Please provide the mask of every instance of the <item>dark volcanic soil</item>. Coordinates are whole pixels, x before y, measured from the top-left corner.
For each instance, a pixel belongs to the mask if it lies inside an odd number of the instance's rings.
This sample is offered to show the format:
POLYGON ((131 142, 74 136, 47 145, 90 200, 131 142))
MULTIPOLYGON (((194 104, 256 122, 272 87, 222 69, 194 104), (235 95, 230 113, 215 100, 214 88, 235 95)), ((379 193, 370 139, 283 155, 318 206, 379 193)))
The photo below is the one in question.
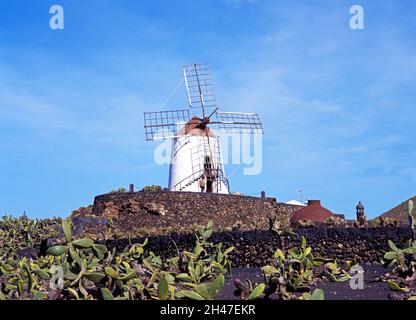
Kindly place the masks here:
POLYGON ((385 275, 389 271, 380 265, 364 265, 364 289, 358 289, 354 290, 350 288, 349 281, 343 283, 331 282, 322 283, 316 287, 323 289, 325 293, 325 299, 328 300, 388 300, 388 296, 391 292, 386 282, 381 281, 379 278, 385 275))
MULTIPOLYGON (((323 289, 325 296, 325 300, 388 300, 388 295, 391 292, 386 282, 379 280, 379 277, 385 275, 388 271, 380 265, 364 265, 364 290, 357 289, 355 290, 351 289, 348 281, 343 283, 329 282, 321 283, 311 289, 319 288, 323 289)), ((234 268, 231 276, 226 278, 225 288, 217 299, 224 300, 233 300, 238 298, 235 293, 236 288, 233 282, 237 279, 249 279, 253 284, 264 281, 261 270, 260 268, 234 268)))

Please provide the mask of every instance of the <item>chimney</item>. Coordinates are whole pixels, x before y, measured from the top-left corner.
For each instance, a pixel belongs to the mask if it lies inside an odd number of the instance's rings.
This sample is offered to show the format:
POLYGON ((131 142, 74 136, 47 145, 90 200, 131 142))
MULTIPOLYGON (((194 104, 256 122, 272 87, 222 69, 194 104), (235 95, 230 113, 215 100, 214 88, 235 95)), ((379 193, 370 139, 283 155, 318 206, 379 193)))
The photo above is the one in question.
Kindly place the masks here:
POLYGON ((134 192, 134 184, 130 184, 129 188, 129 192, 132 192, 130 193, 134 192))
POLYGON ((319 200, 308 200, 308 202, 307 206, 311 206, 315 205, 317 206, 321 206, 321 201, 319 200))
POLYGON ((356 207, 356 212, 357 222, 362 223, 364 221, 365 217, 365 209, 363 204, 362 204, 360 200, 356 207))

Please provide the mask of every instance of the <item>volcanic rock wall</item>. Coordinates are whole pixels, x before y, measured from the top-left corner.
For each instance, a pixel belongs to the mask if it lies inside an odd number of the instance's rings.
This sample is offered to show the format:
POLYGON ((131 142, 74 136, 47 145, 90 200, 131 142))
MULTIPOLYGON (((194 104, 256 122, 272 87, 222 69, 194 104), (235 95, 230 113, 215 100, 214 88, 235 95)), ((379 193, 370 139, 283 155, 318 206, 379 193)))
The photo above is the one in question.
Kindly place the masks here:
POLYGON ((143 230, 150 234, 155 234, 155 230, 163 230, 157 234, 169 233, 175 231, 179 233, 190 231, 189 227, 193 225, 206 225, 211 219, 214 223, 217 231, 230 231, 235 228, 244 229, 269 229, 269 218, 277 217, 283 227, 289 225, 292 213, 301 207, 279 203, 273 198, 262 198, 234 195, 186 192, 173 192, 161 191, 159 192, 140 192, 107 194, 95 197, 92 214, 99 217, 107 218, 111 217, 119 230, 128 232, 130 230, 143 230))
MULTIPOLYGON (((165 258, 173 257, 177 252, 175 244, 182 250, 191 250, 195 242, 194 229, 190 226, 205 225, 211 220, 215 223, 215 232, 211 239, 214 243, 222 242, 225 247, 232 246, 236 247, 231 256, 234 267, 260 267, 270 262, 276 249, 282 247, 281 239, 269 230, 269 218, 277 217, 283 227, 289 223, 291 215, 300 207, 279 203, 273 198, 259 198, 243 196, 184 192, 163 192, 116 193, 97 196, 91 211, 92 217, 76 217, 73 222, 77 234, 94 233, 101 228, 103 234, 108 230, 108 218, 112 218, 115 228, 119 232, 114 240, 101 241, 111 247, 124 248, 128 243, 127 238, 122 236, 134 230, 134 235, 140 235, 132 242, 143 242, 146 236, 149 240, 147 249, 165 258)), ((286 249, 297 246, 301 236, 305 236, 314 253, 323 257, 336 258, 340 261, 354 258, 361 262, 379 262, 388 247, 387 240, 390 239, 401 247, 407 240, 413 237, 412 229, 389 226, 373 228, 331 227, 323 225, 319 227, 294 229, 298 236, 297 240, 287 238, 284 245, 286 249)))
MULTIPOLYGON (((286 250, 299 245, 301 236, 305 236, 315 255, 330 258, 336 258, 339 262, 354 258, 359 262, 379 262, 385 251, 389 250, 387 240, 391 239, 396 244, 402 247, 408 239, 412 238, 413 233, 410 228, 384 227, 380 228, 302 228, 294 231, 300 237, 296 240, 285 239, 285 245, 286 250)), ((239 231, 214 233, 210 240, 216 243, 223 242, 223 249, 234 245, 235 249, 230 256, 233 267, 260 267, 266 265, 272 260, 276 248, 282 248, 281 239, 269 231, 259 230, 255 231, 239 231)), ((177 254, 175 243, 181 250, 191 250, 195 243, 195 235, 185 235, 174 234, 170 235, 150 237, 147 249, 165 258, 169 258, 177 254)), ((128 244, 128 240, 110 240, 105 242, 106 246, 122 249, 128 244)), ((144 238, 132 240, 134 242, 143 242, 144 238)))

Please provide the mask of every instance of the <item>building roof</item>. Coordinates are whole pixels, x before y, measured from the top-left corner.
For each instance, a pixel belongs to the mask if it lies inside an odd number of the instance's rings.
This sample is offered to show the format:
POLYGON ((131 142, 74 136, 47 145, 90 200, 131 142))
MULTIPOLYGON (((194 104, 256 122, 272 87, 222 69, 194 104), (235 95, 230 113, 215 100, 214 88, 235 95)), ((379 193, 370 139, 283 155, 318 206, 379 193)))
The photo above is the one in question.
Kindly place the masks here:
POLYGON ((408 204, 409 200, 414 200, 412 201, 416 202, 416 196, 413 197, 403 202, 397 206, 381 215, 384 218, 396 219, 404 223, 408 223, 408 204))
POLYGON ((206 126, 202 125, 202 119, 198 117, 194 116, 184 125, 184 126, 180 131, 179 129, 178 135, 187 135, 200 136, 204 136, 208 135, 209 137, 213 137, 215 136, 211 130, 206 126))
POLYGON ((294 213, 291 219, 291 222, 296 222, 300 220, 307 220, 315 222, 323 222, 328 218, 329 218, 335 215, 329 210, 321 206, 321 204, 320 200, 309 200, 307 206, 299 210, 294 213))
POLYGON ((287 201, 286 204, 293 205, 302 206, 306 206, 305 204, 300 202, 296 200, 289 200, 291 201, 287 201))

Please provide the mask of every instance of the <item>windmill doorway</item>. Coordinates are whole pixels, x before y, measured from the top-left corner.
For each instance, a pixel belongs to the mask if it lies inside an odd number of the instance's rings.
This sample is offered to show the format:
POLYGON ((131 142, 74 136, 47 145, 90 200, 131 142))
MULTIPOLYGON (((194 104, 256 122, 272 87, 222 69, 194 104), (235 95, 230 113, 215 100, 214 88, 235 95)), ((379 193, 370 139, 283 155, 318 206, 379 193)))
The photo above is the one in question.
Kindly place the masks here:
POLYGON ((204 173, 207 178, 206 181, 206 192, 208 193, 212 193, 213 191, 213 185, 215 177, 213 175, 213 167, 212 158, 209 156, 205 156, 204 167, 204 173))

